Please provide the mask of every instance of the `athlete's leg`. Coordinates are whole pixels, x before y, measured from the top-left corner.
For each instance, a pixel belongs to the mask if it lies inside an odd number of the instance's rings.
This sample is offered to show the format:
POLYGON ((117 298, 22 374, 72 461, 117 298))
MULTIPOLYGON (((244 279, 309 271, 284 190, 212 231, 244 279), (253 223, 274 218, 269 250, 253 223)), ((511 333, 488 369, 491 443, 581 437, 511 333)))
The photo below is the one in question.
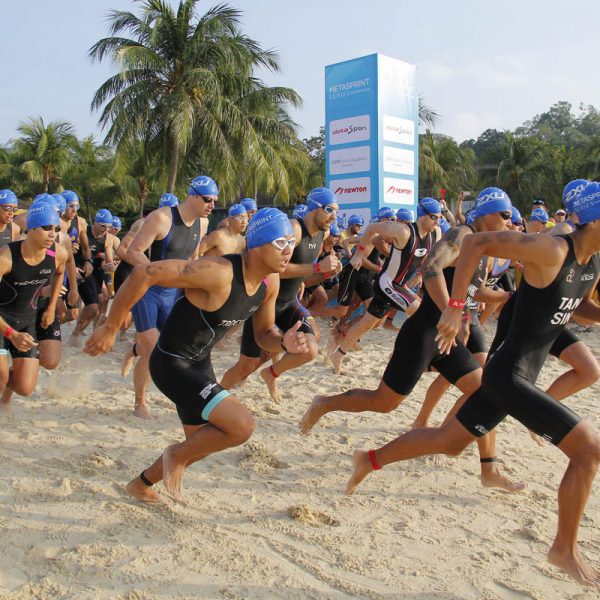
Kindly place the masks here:
POLYGON ((76 326, 73 331, 72 336, 76 338, 82 336, 82 335, 89 324, 96 318, 99 313, 99 307, 98 303, 86 305, 81 311, 76 326))
POLYGON ((61 358, 62 342, 57 340, 40 340, 38 345, 39 353, 39 362, 41 366, 48 370, 54 370, 58 365, 61 358))
POLYGON ((600 586, 600 577, 579 553, 577 545, 578 530, 600 460, 600 438, 587 423, 580 421, 557 446, 570 460, 558 490, 558 524, 557 533, 548 555, 549 561, 566 572, 579 582, 585 585, 600 586))
POLYGON ((231 390, 234 387, 239 384, 258 369, 267 359, 262 357, 251 357, 240 354, 238 360, 231 368, 226 371, 221 380, 220 384, 223 388, 231 390))
POLYGON ((0 413, 9 411, 10 395, 7 401, 5 404, 4 397, 4 392, 9 381, 10 374, 8 360, 8 351, 5 349, 1 349, 0 352, 0 413))
POLYGON ((157 328, 152 328, 145 331, 136 333, 136 338, 135 347, 138 358, 134 368, 134 390, 135 394, 133 414, 138 417, 147 419, 150 418, 150 413, 149 408, 146 402, 146 394, 150 381, 150 376, 148 364, 149 359, 159 336, 159 332, 157 328))
MULTIPOLYGON (((337 348, 333 349, 331 344, 328 349, 330 353, 329 356, 335 371, 336 375, 340 375, 343 358, 349 352, 357 340, 363 335, 374 327, 380 319, 366 312, 344 333, 340 333, 335 336, 335 340, 337 343, 337 348)), ((331 335, 335 335, 332 331, 331 335)))
POLYGON ((12 395, 13 392, 25 397, 31 395, 36 388, 39 370, 39 360, 36 358, 14 358, 8 382, 3 394, 2 403, 7 395, 12 395))
POLYGON ((321 418, 328 413, 333 411, 356 412, 370 411, 374 412, 387 413, 396 409, 407 396, 395 393, 382 380, 376 390, 362 389, 352 389, 340 394, 329 396, 315 396, 309 408, 304 415, 300 424, 301 432, 306 435, 321 418))
POLYGON ((576 393, 581 390, 594 384, 600 376, 600 367, 597 360, 587 345, 583 341, 579 341, 564 349, 559 356, 560 360, 570 365, 573 368, 559 376, 550 386, 546 392, 556 400, 562 400, 567 397, 576 393))

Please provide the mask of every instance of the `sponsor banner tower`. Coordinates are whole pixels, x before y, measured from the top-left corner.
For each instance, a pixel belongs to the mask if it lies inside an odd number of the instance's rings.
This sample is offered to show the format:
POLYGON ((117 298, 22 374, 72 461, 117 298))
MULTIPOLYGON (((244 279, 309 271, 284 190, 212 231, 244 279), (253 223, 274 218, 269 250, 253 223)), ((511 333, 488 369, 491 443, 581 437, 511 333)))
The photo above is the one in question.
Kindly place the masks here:
POLYGON ((340 213, 345 220, 352 214, 360 214, 367 221, 382 206, 415 208, 418 197, 418 97, 415 66, 380 54, 372 54, 325 67, 326 119, 325 131, 326 141, 326 185, 339 197, 340 213))

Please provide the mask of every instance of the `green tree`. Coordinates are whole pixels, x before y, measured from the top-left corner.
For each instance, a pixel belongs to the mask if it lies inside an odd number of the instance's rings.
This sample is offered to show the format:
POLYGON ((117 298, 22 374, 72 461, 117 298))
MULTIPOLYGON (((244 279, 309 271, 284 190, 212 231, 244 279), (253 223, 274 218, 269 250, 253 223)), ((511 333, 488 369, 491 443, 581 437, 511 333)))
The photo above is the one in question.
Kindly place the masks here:
POLYGON ((54 191, 61 187, 63 175, 70 165, 73 157, 72 149, 76 141, 72 125, 63 121, 55 121, 46 125, 42 117, 37 117, 21 123, 17 130, 22 135, 13 142, 13 165, 25 182, 32 184, 34 193, 54 191))
POLYGON ((143 0, 140 16, 124 11, 113 11, 110 16, 110 37, 100 40, 89 50, 90 58, 100 61, 109 56, 119 65, 119 72, 104 83, 95 93, 92 103, 93 110, 102 109, 100 124, 107 129, 106 142, 119 144, 125 141, 142 140, 168 164, 167 191, 175 190, 181 160, 188 168, 192 163, 198 168, 219 166, 219 175, 207 169, 218 181, 221 188, 233 193, 240 185, 240 172, 252 171, 257 178, 282 183, 281 164, 273 150, 289 136, 290 119, 281 123, 285 104, 299 105, 300 98, 289 88, 268 88, 254 75, 257 68, 276 71, 280 68, 274 51, 265 50, 238 29, 241 12, 226 5, 217 5, 199 18, 195 15, 196 0, 181 0, 176 10, 164 0, 143 0))

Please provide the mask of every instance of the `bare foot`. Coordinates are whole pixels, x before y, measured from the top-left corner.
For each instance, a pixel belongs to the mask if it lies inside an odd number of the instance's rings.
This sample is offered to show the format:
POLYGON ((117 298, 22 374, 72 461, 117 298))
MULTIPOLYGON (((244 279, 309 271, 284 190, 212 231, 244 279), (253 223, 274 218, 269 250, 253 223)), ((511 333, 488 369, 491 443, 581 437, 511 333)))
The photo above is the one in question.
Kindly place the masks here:
POLYGON ((121 365, 121 376, 126 377, 133 365, 136 357, 133 352, 135 344, 131 342, 129 342, 126 347, 124 356, 123 357, 121 365))
POLYGON ((148 405, 145 403, 141 403, 139 404, 135 404, 133 414, 136 417, 143 419, 149 420, 153 418, 150 412, 148 405))
POLYGON ((82 335, 76 335, 74 332, 69 339, 68 343, 70 347, 81 348, 83 347, 84 340, 84 336, 82 335))
POLYGON ((417 418, 411 425, 411 429, 414 429, 429 428, 429 424, 428 420, 421 420, 417 418))
POLYGON ((497 464, 491 463, 487 465, 482 465, 481 480, 483 487, 490 488, 498 488, 510 493, 513 493, 521 491, 526 487, 526 484, 521 482, 515 483, 511 482, 510 479, 501 473, 500 469, 497 464))
POLYGON ((305 413, 300 422, 300 430, 303 435, 308 435, 308 434, 314 426, 326 412, 324 409, 324 405, 326 398, 325 396, 318 395, 313 398, 310 406, 305 413))
POLYGON ((562 550, 554 545, 549 551, 547 556, 550 563, 565 572, 582 585, 600 587, 600 577, 589 565, 576 548, 573 553, 562 550))
POLYGON ((269 393, 273 401, 278 404, 282 404, 282 397, 277 384, 276 378, 272 374, 270 368, 266 368, 261 371, 260 375, 265 382, 268 388, 269 393))
POLYGON ((355 341, 349 349, 350 351, 355 352, 359 352, 363 350, 363 348, 359 342, 360 341, 355 341))
POLYGON ((11 406, 10 402, 0 402, 0 414, 3 415, 7 415, 11 413, 11 406))
POLYGON ((368 451, 358 450, 353 453, 352 461, 353 463, 353 472, 346 486, 346 495, 352 495, 357 487, 362 481, 373 469, 369 459, 368 451))
POLYGON ((125 490, 128 495, 143 502, 164 503, 165 501, 159 494, 150 487, 143 483, 139 476, 138 476, 127 484, 125 490))
POLYGON ((178 462, 174 453, 175 445, 171 445, 166 448, 162 455, 163 463, 163 484, 167 491, 174 501, 185 504, 181 491, 181 484, 185 467, 185 463, 178 462))
POLYGON ((327 345, 327 354, 330 355, 336 351, 339 345, 339 338, 336 330, 332 329, 330 332, 327 345))
POLYGON ((125 342, 127 338, 127 331, 125 330, 121 330, 119 336, 119 341, 121 342, 125 342))
POLYGON ((529 430, 529 434, 532 439, 542 448, 545 444, 544 438, 543 438, 537 434, 529 430))
POLYGON ((329 357, 336 375, 341 375, 341 368, 344 357, 344 355, 339 352, 339 349, 330 354, 329 357))

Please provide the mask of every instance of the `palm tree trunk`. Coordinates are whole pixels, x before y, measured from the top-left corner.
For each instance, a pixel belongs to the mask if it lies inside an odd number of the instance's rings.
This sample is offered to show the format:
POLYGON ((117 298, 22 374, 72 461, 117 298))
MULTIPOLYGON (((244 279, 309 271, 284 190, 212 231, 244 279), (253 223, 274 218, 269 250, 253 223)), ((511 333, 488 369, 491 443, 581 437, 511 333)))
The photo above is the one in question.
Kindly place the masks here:
POLYGON ((147 198, 148 192, 148 186, 146 180, 142 179, 139 184, 140 186, 139 200, 140 210, 140 218, 143 218, 144 214, 145 203, 147 198))
POLYGON ((171 154, 169 158, 169 165, 168 176, 167 191, 170 193, 174 193, 175 184, 177 175, 179 158, 179 146, 178 142, 174 139, 172 139, 171 148, 171 154))

